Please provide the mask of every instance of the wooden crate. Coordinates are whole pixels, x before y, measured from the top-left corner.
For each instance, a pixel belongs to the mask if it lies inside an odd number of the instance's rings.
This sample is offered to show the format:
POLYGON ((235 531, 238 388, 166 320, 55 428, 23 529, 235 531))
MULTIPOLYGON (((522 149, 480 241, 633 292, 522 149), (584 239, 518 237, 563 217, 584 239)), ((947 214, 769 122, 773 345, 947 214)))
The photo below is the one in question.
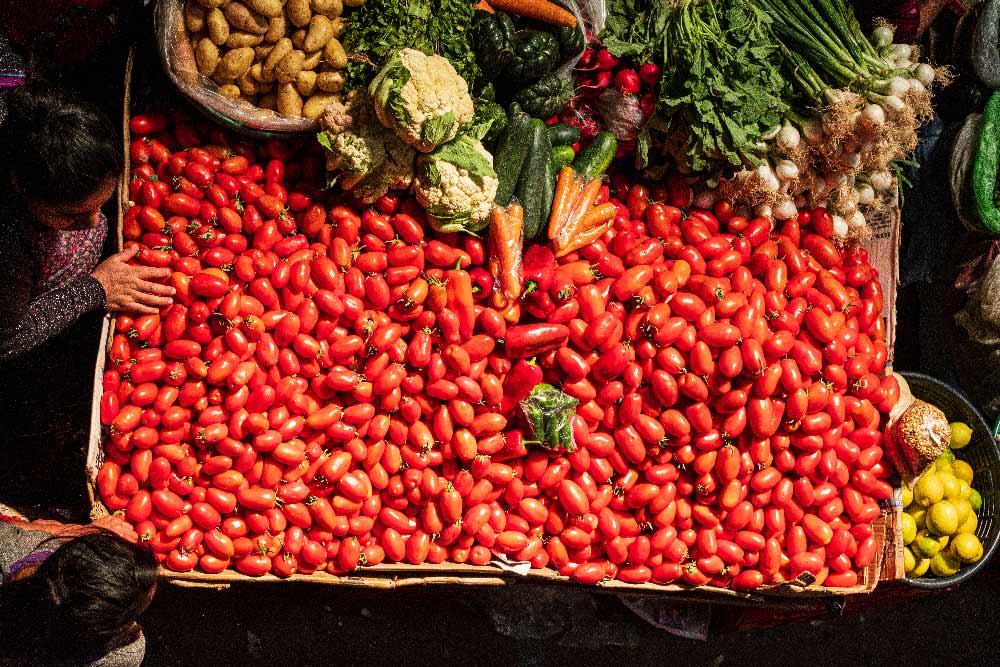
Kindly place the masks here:
MULTIPOLYGON (((549 569, 531 570, 522 575, 499 565, 476 566, 452 563, 412 565, 387 563, 361 569, 349 575, 334 575, 322 572, 283 579, 270 575, 254 578, 229 570, 219 574, 207 574, 195 571, 182 573, 161 569, 162 579, 179 586, 225 588, 235 583, 269 583, 294 581, 325 585, 386 589, 432 585, 500 586, 528 582, 544 585, 579 585, 549 569)), ((900 510, 888 507, 874 524, 875 536, 881 547, 873 561, 863 572, 861 582, 853 588, 835 589, 813 586, 808 578, 747 593, 709 586, 694 588, 679 585, 629 584, 617 581, 602 582, 593 589, 608 592, 670 595, 672 600, 707 602, 742 605, 796 606, 796 601, 824 597, 871 593, 880 580, 902 578, 902 543, 899 522, 900 510)), ((897 207, 888 207, 884 215, 872 223, 876 232, 867 246, 873 263, 880 272, 885 287, 888 341, 891 351, 895 322, 894 298, 898 265, 899 212, 897 207)), ((113 332, 112 317, 106 315, 96 361, 91 429, 86 464, 93 519, 108 514, 96 490, 96 474, 103 461, 103 446, 106 433, 100 422, 100 401, 107 351, 113 332)), ((123 144, 127 155, 130 142, 129 124, 134 57, 130 54, 126 72, 123 118, 123 144)), ((122 244, 122 218, 128 207, 128 187, 131 167, 127 164, 119 189, 119 207, 116 231, 119 248, 122 244)))

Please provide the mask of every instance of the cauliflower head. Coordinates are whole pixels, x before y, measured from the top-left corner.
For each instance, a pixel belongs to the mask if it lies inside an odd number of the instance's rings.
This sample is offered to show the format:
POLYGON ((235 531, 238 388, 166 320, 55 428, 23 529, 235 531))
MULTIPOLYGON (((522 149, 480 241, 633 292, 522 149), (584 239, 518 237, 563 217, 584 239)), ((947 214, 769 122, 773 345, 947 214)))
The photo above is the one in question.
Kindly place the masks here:
POLYGON ((473 103, 467 84, 447 59, 437 55, 428 55, 413 49, 403 49, 394 55, 373 79, 369 87, 369 93, 374 100, 376 114, 385 127, 395 130, 403 140, 421 152, 427 153, 454 138, 461 127, 470 124, 474 115, 473 103))
POLYGON ((329 106, 320 121, 323 130, 317 138, 326 149, 326 166, 328 173, 335 174, 341 189, 352 191, 363 203, 371 203, 386 193, 389 188, 406 190, 412 181, 415 151, 392 132, 376 122, 369 96, 362 91, 354 91, 342 100, 339 99, 329 106))
POLYGON ((419 203, 425 208, 432 226, 440 232, 478 232, 487 226, 499 183, 493 167, 493 157, 478 140, 468 135, 460 135, 457 139, 440 147, 432 153, 418 157, 415 184, 415 194, 419 203))
POLYGON ((383 134, 384 160, 377 169, 369 171, 366 177, 349 189, 358 201, 365 204, 372 204, 390 190, 406 190, 411 186, 414 176, 414 167, 416 151, 390 131, 380 127, 383 134))

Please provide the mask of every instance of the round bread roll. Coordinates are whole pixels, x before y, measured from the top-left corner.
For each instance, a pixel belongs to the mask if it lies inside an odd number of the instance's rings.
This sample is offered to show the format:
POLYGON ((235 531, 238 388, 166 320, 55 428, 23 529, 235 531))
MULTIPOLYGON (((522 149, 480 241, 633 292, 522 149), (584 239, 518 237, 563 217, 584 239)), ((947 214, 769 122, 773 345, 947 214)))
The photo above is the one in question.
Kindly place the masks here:
POLYGON ((940 409, 921 400, 915 400, 892 426, 889 431, 886 450, 897 471, 906 483, 911 483, 930 467, 933 462, 949 447, 951 430, 946 416, 940 409))

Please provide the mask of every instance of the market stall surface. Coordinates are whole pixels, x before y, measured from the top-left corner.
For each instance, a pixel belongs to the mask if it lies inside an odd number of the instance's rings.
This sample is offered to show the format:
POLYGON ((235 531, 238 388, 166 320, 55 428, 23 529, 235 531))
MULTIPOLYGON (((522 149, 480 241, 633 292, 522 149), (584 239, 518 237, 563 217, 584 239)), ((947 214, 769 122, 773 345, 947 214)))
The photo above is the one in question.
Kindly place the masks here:
POLYGON ((1000 624, 1000 567, 994 566, 958 589, 904 600, 907 588, 885 585, 869 600, 850 601, 843 616, 744 631, 733 629, 776 622, 781 617, 758 610, 742 616, 732 608, 679 607, 660 611, 693 634, 710 627, 708 641, 680 638, 642 621, 613 596, 563 587, 514 586, 501 589, 471 589, 467 587, 434 587, 386 592, 292 584, 249 584, 222 590, 180 588, 164 584, 143 621, 149 643, 145 665, 270 665, 291 659, 298 665, 427 665, 444 663, 474 665, 630 665, 808 664, 847 665, 870 664, 940 664, 993 665, 1000 663, 1000 648, 994 636, 1000 624))

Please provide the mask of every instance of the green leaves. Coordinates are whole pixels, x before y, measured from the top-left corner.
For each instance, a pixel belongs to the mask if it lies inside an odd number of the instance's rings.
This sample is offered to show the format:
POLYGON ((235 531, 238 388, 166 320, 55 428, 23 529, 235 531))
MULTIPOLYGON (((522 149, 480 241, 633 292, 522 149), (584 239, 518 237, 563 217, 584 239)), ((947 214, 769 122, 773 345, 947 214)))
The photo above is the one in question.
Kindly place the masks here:
POLYGON ((700 2, 696 0, 680 0, 670 16, 665 36, 666 52, 665 72, 670 73, 663 86, 658 108, 672 137, 665 143, 676 161, 687 166, 694 172, 721 171, 759 165, 761 160, 759 143, 764 132, 779 122, 787 107, 784 99, 789 87, 781 73, 782 60, 778 55, 779 46, 770 31, 765 17, 745 0, 724 0, 720 2, 700 2))
POLYGON ((455 126, 456 118, 454 112, 450 110, 441 115, 431 117, 424 122, 421 133, 422 140, 433 145, 437 145, 443 142, 451 133, 455 126))
POLYGON ((616 57, 627 57, 639 62, 659 61, 659 54, 665 21, 671 10, 669 0, 609 0, 606 4, 608 13, 605 28, 599 36, 605 47, 616 57))
POLYGON ((468 135, 464 133, 451 142, 438 147, 430 156, 432 161, 444 161, 466 170, 481 183, 484 178, 496 178, 496 174, 488 159, 478 150, 479 142, 468 135))
POLYGON ((333 150, 330 137, 327 132, 324 131, 317 133, 316 137, 319 144, 328 151, 332 151, 333 150))
POLYGON ((446 57, 472 89, 480 73, 467 33, 470 28, 474 14, 473 3, 468 0, 368 0, 364 5, 353 10, 343 40, 344 46, 350 57, 348 61, 346 91, 365 86, 374 77, 379 66, 393 53, 405 48, 413 48, 428 54, 437 54, 446 57))

